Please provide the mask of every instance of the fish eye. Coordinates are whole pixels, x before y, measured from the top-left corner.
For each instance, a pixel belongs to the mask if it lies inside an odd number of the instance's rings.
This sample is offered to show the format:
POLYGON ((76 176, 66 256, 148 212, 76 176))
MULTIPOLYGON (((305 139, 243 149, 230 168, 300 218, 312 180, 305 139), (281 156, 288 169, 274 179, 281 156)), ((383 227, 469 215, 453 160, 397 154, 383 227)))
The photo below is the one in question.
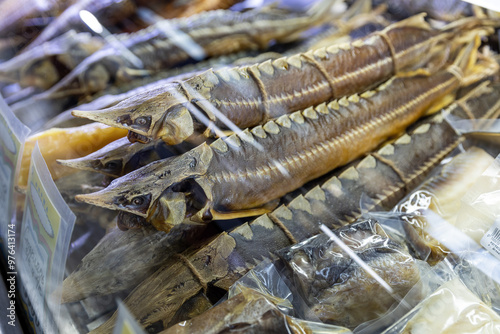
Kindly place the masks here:
POLYGON ((133 123, 132 128, 141 129, 143 130, 147 128, 151 125, 152 119, 150 116, 140 116, 134 120, 134 125, 133 123))
POLYGON ((144 204, 145 200, 143 196, 138 196, 140 197, 136 197, 132 199, 131 203, 136 206, 142 206, 140 205, 144 204))
POLYGON ((135 123, 138 125, 139 125, 143 126, 147 124, 147 119, 144 117, 140 117, 136 119, 135 123))
POLYGON ((131 210, 143 213, 147 213, 151 200, 151 194, 146 194, 148 195, 142 195, 132 198, 127 206, 131 210))
POLYGON ((114 169, 118 167, 118 164, 115 162, 109 162, 105 164, 105 168, 110 169, 114 169))
POLYGON ((193 158, 189 165, 192 169, 193 168, 196 167, 197 163, 197 159, 195 158, 193 158))

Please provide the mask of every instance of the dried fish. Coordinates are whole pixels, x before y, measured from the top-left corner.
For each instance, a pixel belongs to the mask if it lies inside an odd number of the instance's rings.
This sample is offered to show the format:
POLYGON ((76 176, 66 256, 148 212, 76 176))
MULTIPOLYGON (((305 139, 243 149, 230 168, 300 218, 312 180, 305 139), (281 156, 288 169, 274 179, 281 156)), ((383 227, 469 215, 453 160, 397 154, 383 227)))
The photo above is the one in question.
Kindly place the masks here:
POLYGON ((59 160, 58 163, 68 167, 97 172, 116 178, 124 175, 157 160, 175 156, 192 148, 187 145, 168 146, 162 140, 153 141, 147 144, 134 143, 130 143, 126 137, 115 141, 96 151, 84 157, 68 160, 59 160))
MULTIPOLYGON (((285 206, 281 206, 271 213, 244 224, 227 233, 223 233, 205 246, 191 254, 183 254, 178 261, 162 267, 134 290, 126 299, 127 306, 143 326, 153 332, 158 332, 173 325, 179 321, 188 319, 189 315, 184 311, 190 300, 201 293, 211 295, 222 289, 227 290, 233 283, 264 258, 271 256, 270 253, 320 233, 318 224, 322 223, 331 228, 336 228, 353 222, 361 216, 362 211, 381 210, 389 210, 407 193, 423 180, 430 171, 461 142, 461 138, 440 114, 417 127, 412 133, 403 135, 393 143, 384 146, 338 176, 330 178, 321 185, 298 197, 285 206), (183 282, 180 288, 178 282, 183 282)), ((116 313, 110 320, 96 330, 95 333, 109 333, 115 322, 116 313)), ((488 109, 476 109, 473 115, 479 118, 488 109)))
POLYGON ((242 291, 237 295, 194 318, 190 321, 177 324, 160 333, 163 334, 202 333, 210 334, 221 334, 237 330, 238 333, 252 334, 265 333, 281 333, 292 334, 315 333, 346 334, 351 333, 348 329, 319 324, 311 324, 305 321, 285 315, 279 309, 276 305, 280 300, 272 296, 267 296, 249 288, 242 288, 242 291))
POLYGON ((72 30, 53 40, 30 50, 26 51, 4 63, 0 64, 0 81, 7 82, 18 83, 21 87, 34 86, 45 90, 51 87, 78 65, 84 59, 99 49, 104 45, 104 41, 100 38, 94 37, 88 33, 77 33, 72 30))
MULTIPOLYGON (((115 210, 123 211, 118 220, 134 219, 152 223, 157 229, 166 231, 187 219, 197 222, 252 216, 268 212, 276 206, 280 197, 300 187, 307 182, 351 161, 372 150, 388 138, 398 134, 424 114, 440 109, 450 103, 457 88, 472 75, 476 78, 478 70, 483 71, 483 67, 467 67, 475 52, 476 42, 470 44, 451 66, 433 75, 420 75, 396 77, 383 84, 375 90, 352 96, 280 117, 250 131, 246 130, 225 139, 220 139, 209 145, 205 143, 178 157, 155 162, 115 180, 105 189, 96 193, 77 196, 77 200, 115 210), (464 71, 465 76, 457 71, 464 71)), ((495 62, 492 71, 498 68, 495 62)))
POLYGON ((49 24, 44 29, 25 49, 30 50, 39 46, 61 35, 70 29, 75 29, 79 31, 88 31, 80 16, 80 12, 84 10, 88 11, 94 15, 100 23, 106 26, 110 26, 131 15, 136 9, 134 1, 130 0, 77 0, 59 15, 49 24))
POLYGON ((207 72, 166 88, 164 93, 151 97, 145 94, 142 102, 139 96, 132 100, 125 100, 113 107, 95 111, 73 111, 74 116, 87 118, 129 130, 131 140, 146 142, 151 139, 162 138, 169 144, 179 143, 198 131, 209 135, 213 127, 226 128, 232 123, 240 129, 264 123, 270 119, 336 98, 364 91, 388 79, 395 73, 424 66, 434 55, 431 67, 438 67, 447 57, 445 42, 457 46, 451 39, 476 25, 489 24, 485 21, 473 19, 455 23, 451 28, 439 31, 431 30, 423 19, 423 14, 391 25, 382 31, 345 45, 319 49, 301 54, 253 65, 207 72))
POLYGON ((181 64, 192 58, 184 48, 179 47, 172 39, 167 37, 167 32, 174 31, 186 35, 202 48, 205 58, 245 50, 266 48, 271 40, 280 42, 294 39, 303 31, 321 23, 330 16, 328 9, 336 0, 322 0, 308 11, 296 13, 283 9, 271 7, 259 8, 245 12, 236 12, 227 10, 211 11, 183 19, 171 21, 163 20, 147 28, 132 34, 116 36, 120 44, 112 44, 89 57, 49 91, 45 96, 54 98, 69 95, 88 95, 104 89, 111 85, 128 82, 135 78, 148 76, 159 70, 181 64), (126 48, 134 57, 126 57, 120 52, 126 48))
POLYGON ((200 225, 181 225, 168 234, 156 230, 150 227, 126 231, 121 231, 116 227, 103 237, 97 246, 86 255, 77 269, 63 281, 62 292, 62 303, 74 302, 95 295, 106 295, 133 288, 153 273, 161 266, 193 244, 197 240, 210 237, 215 231, 200 225))
POLYGON ((318 319, 323 322, 353 328, 364 322, 375 319, 386 313, 397 300, 395 296, 402 298, 416 285, 420 278, 420 273, 416 263, 404 246, 392 240, 375 220, 365 220, 346 226, 334 231, 337 237, 393 290, 388 292, 373 275, 367 271, 334 241, 324 234, 320 234, 280 252, 281 257, 289 269, 295 287, 300 295, 306 302, 308 308, 305 312, 308 319, 318 319))

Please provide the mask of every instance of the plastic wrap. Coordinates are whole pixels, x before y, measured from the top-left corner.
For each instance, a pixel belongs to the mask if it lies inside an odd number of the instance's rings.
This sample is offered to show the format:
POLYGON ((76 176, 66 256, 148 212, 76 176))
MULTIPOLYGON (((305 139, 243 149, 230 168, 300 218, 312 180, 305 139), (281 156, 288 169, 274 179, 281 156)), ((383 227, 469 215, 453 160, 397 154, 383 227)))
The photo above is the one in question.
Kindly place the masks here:
POLYGON ((419 281, 420 273, 416 263, 406 250, 404 246, 393 241, 376 221, 370 220, 355 223, 335 231, 336 235, 368 266, 377 274, 378 278, 374 277, 349 255, 325 235, 318 235, 279 253, 290 269, 296 289, 305 301, 308 307, 305 311, 307 318, 317 318, 324 322, 353 328, 364 322, 378 317, 388 310, 398 297, 402 298, 419 281), (379 278, 388 284, 390 291, 381 285, 379 278))
POLYGON ((238 333, 282 333, 286 334, 317 333, 330 333, 334 334, 351 333, 349 329, 319 322, 309 321, 294 317, 295 313, 293 304, 294 296, 274 263, 268 260, 263 262, 234 284, 228 292, 228 298, 204 313, 188 321, 181 322, 160 333, 162 334, 199 333, 225 333, 234 331, 238 333))
POLYGON ((444 284, 428 297, 399 322, 383 333, 386 334, 397 334, 410 333, 414 334, 427 333, 461 333, 465 334, 484 333, 496 333, 500 332, 500 316, 496 313, 475 295, 461 282, 459 278, 454 278, 444 284))
MULTIPOLYGON (((150 333, 381 333, 453 276, 447 267, 454 260, 466 286, 495 310, 500 310, 500 293, 495 256, 500 256, 500 224, 492 223, 497 217, 496 173, 482 173, 491 160, 475 149, 457 157, 403 205, 404 209, 352 223, 366 212, 388 209, 421 181, 440 160, 458 147, 463 137, 448 124, 474 131, 485 122, 463 122, 461 118, 498 117, 500 85, 487 83, 499 74, 496 59, 478 47, 480 41, 492 45, 494 22, 478 9, 475 16, 444 27, 440 8, 399 5, 394 2, 372 10, 373 1, 359 0, 347 8, 342 0, 248 1, 228 11, 206 12, 192 18, 163 21, 170 7, 158 1, 107 0, 91 8, 95 1, 77 0, 72 10, 54 13, 51 23, 42 33, 24 37, 25 51, 0 66, 0 90, 19 118, 33 129, 47 130, 30 138, 38 142, 48 170, 41 181, 56 180, 57 191, 76 216, 76 224, 59 230, 64 246, 56 245, 47 276, 52 296, 57 298, 54 316, 60 333, 107 333, 122 331, 123 306, 114 314, 118 298, 125 299, 129 320, 150 333), (107 196, 88 198, 108 186, 114 177, 126 177, 110 185, 130 182, 130 188, 119 189, 119 196, 100 206, 107 196), (126 134, 120 141, 139 149, 128 152, 98 148, 126 134), (427 11, 404 22, 395 19, 394 8, 411 12, 418 7, 427 11), (85 25, 99 37, 74 32, 39 45, 68 28, 80 28, 85 25), (450 113, 461 119, 439 115, 416 125, 417 120, 453 103, 450 113), (86 124, 76 129, 60 129, 94 120, 112 124, 113 130, 86 124), (165 145, 186 139, 188 145, 163 156, 165 145), (383 139, 398 136, 406 126, 414 128, 371 154, 383 139), (320 232, 320 225, 339 230, 302 241, 320 232), (160 171, 156 160, 175 155, 160 171), (156 227, 167 225, 168 234, 149 226, 154 221, 156 227), (489 251, 478 245, 487 235, 489 251), (364 157, 350 167, 341 165, 359 157, 364 157), (474 99, 484 101, 484 109, 469 101, 474 99), (390 229, 400 223, 401 236, 390 229), (454 253, 446 262, 438 262, 448 253, 454 253), (75 121, 68 113, 87 118, 75 121), (453 101, 465 91, 468 98, 453 101), (437 266, 413 259, 412 254, 437 266), (203 147, 199 155, 191 146, 203 147), (219 300, 229 290, 226 300, 219 300)), ((26 267, 19 280, 21 294, 36 323, 46 315, 38 310, 48 297, 29 293, 36 263, 50 263, 27 251, 43 247, 43 241, 27 237, 19 244, 26 267)), ((458 5, 449 20, 472 15, 458 5)), ((28 167, 31 151, 28 140, 22 167, 28 167)), ((187 7, 200 9, 198 1, 183 1, 187 7)), ((23 235, 37 230, 24 223, 23 235)), ((234 1, 219 0, 217 6, 227 7, 234 1)), ((28 178, 20 174, 20 186, 28 178)))
POLYGON ((454 157, 436 174, 415 190, 394 208, 393 213, 403 213, 402 218, 407 240, 413 251, 420 258, 435 263, 444 257, 450 251, 440 241, 440 235, 430 235, 431 229, 436 230, 436 226, 431 226, 432 221, 427 218, 426 212, 429 210, 439 215, 442 219, 479 243, 481 238, 493 224, 498 206, 491 205, 497 196, 495 192, 499 190, 500 184, 496 181, 499 169, 499 159, 495 160, 486 152, 476 147, 473 147, 454 157))

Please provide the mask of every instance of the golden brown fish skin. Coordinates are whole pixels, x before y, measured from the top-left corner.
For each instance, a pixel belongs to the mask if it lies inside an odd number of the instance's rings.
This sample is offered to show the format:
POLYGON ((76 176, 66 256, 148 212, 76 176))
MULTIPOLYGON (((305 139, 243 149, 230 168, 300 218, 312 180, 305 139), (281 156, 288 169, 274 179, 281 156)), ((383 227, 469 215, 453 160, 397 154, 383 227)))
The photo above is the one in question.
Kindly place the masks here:
MULTIPOLYGON (((394 74, 402 71, 422 67, 434 54, 447 55, 441 46, 444 41, 448 42, 462 29, 456 28, 444 31, 431 30, 420 15, 392 25, 383 30, 348 44, 320 49, 254 65, 229 69, 211 70, 181 82, 176 87, 168 87, 164 93, 147 99, 142 103, 131 103, 126 100, 114 107, 96 111, 73 111, 75 116, 88 118, 114 126, 121 127, 150 139, 163 138, 168 144, 174 144, 184 140, 197 131, 204 131, 207 136, 212 129, 206 130, 209 124, 204 124, 200 115, 192 116, 193 111, 206 116, 213 126, 228 127, 220 113, 241 129, 261 124, 272 118, 340 97, 367 90, 388 79, 394 74)), ((467 21, 456 25, 462 28, 477 25, 477 21, 467 21)))
MULTIPOLYGON (((392 79, 374 91, 368 91, 360 96, 355 95, 283 116, 262 126, 216 141, 210 145, 203 144, 175 159, 160 161, 152 168, 147 166, 112 182, 108 188, 93 194, 77 196, 77 200, 112 209, 124 211, 143 217, 158 229, 166 231, 187 219, 198 222, 255 215, 270 211, 270 204, 289 192, 322 175, 357 158, 361 155, 372 150, 388 138, 398 134, 424 114, 434 104, 441 104, 442 100, 460 86, 461 77, 456 74, 456 64, 433 75, 417 75, 392 79), (136 184, 145 184, 157 174, 155 183, 141 189, 136 184)), ((120 220, 137 220, 132 215, 121 215, 120 220)))
MULTIPOLYGON (((161 268, 135 289, 126 299, 127 306, 145 328, 152 328, 156 332, 169 327, 182 320, 182 314, 177 314, 185 303, 201 292, 208 292, 212 289, 227 289, 250 269, 273 252, 317 234, 321 233, 318 223, 322 223, 331 228, 337 228, 351 223, 361 216, 361 211, 382 210, 389 210, 410 190, 423 180, 430 171, 462 141, 450 125, 444 121, 440 114, 431 120, 418 127, 409 135, 404 135, 394 143, 386 145, 337 177, 333 177, 320 186, 313 189, 304 196, 300 195, 286 206, 281 206, 273 212, 236 228, 228 233, 224 232, 202 248, 189 254, 185 253, 179 260, 161 268), (359 207, 362 199, 365 203, 364 208, 359 207)), ((116 314, 112 319, 97 329, 94 333, 110 333, 116 314)))

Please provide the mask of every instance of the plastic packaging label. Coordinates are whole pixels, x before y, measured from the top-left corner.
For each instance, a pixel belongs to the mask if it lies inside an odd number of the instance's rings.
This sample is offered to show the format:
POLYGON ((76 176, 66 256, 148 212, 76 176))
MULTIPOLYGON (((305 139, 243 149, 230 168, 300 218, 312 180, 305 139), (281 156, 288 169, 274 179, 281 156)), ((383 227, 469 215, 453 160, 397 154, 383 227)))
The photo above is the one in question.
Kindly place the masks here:
POLYGON ((57 324, 60 308, 60 293, 58 289, 61 285, 72 232, 76 218, 62 198, 53 181, 37 145, 33 152, 28 181, 28 187, 21 230, 21 237, 19 247, 19 269, 22 282, 20 290, 23 301, 27 304, 27 308, 34 328, 37 333, 58 333, 57 324))
POLYGON ((118 314, 117 321, 113 330, 113 334, 144 334, 144 332, 141 328, 137 323, 135 319, 131 314, 126 307, 122 302, 118 302, 118 314))
POLYGON ((486 249, 494 256, 498 259, 500 260, 500 220, 497 220, 486 234, 484 235, 480 241, 481 245, 486 249))
POLYGON ((0 212, 3 212, 0 216, 0 237, 3 242, 5 254, 10 254, 8 251, 8 244, 14 244, 16 231, 13 222, 14 195, 13 194, 15 176, 18 168, 18 162, 21 154, 25 139, 30 130, 18 120, 4 101, 0 95, 0 197, 0 212))

